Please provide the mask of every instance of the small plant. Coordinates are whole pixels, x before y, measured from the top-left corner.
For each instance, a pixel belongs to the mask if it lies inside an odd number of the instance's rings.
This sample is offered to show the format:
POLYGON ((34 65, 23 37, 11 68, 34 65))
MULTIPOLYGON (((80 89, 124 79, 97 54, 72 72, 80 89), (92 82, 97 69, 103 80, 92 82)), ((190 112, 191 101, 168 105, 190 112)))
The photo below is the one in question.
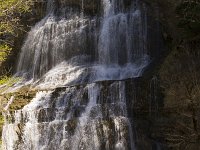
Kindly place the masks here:
POLYGON ((9 89, 9 88, 13 86, 17 83, 23 80, 21 79, 23 78, 18 77, 8 76, 4 75, 6 76, 0 77, 0 93, 2 93, 9 89))
POLYGON ((25 32, 24 29, 24 27, 21 20, 22 20, 23 15, 24 15, 31 12, 31 6, 33 5, 33 1, 31 0, 0 0, 0 64, 6 61, 6 60, 12 52, 12 50, 14 47, 14 42, 18 37, 20 32, 25 32))
POLYGON ((16 77, 2 76, 4 77, 0 78, 0 86, 3 85, 9 86, 9 87, 13 85, 17 82, 21 80, 21 78, 20 77, 16 77))
POLYGON ((9 44, 1 44, 0 47, 0 61, 5 61, 7 57, 10 53, 10 51, 13 49, 9 46, 7 45, 9 44))

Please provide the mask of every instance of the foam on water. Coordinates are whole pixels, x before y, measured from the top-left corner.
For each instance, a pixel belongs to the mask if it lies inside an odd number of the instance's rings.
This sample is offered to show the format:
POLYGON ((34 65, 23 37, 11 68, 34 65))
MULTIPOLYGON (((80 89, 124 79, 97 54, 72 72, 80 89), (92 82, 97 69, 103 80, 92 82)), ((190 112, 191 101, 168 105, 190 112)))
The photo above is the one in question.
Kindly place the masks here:
POLYGON ((89 65, 77 65, 71 64, 67 62, 66 61, 61 63, 53 68, 43 76, 40 80, 35 83, 36 87, 41 89, 50 88, 54 88, 56 87, 83 83, 90 83, 98 81, 111 80, 120 80, 135 77, 139 77, 142 73, 149 62, 149 59, 147 55, 146 58, 143 58, 134 63, 130 63, 123 65, 125 66, 113 65, 106 65, 94 64, 93 66, 89 65))

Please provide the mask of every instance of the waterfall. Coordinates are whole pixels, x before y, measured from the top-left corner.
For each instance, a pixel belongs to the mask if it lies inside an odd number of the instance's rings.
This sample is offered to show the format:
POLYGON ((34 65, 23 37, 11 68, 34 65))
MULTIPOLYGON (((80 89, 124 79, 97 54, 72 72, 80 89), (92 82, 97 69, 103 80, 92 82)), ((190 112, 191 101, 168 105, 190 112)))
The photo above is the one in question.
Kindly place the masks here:
POLYGON ((125 65, 133 63, 141 59, 145 59, 146 55, 147 55, 147 51, 145 47, 147 41, 146 40, 146 33, 142 30, 145 30, 142 28, 143 24, 141 13, 139 9, 134 10, 133 8, 128 12, 124 12, 125 10, 123 2, 123 0, 109 2, 108 0, 104 0, 105 9, 104 14, 104 19, 100 35, 99 48, 99 59, 100 63, 110 65, 125 65))
POLYGON ((125 81, 117 81, 105 87, 100 83, 94 83, 79 87, 72 87, 62 88, 58 90, 45 92, 45 91, 38 92, 35 98, 21 110, 15 111, 15 121, 10 124, 8 123, 4 125, 3 136, 3 142, 4 140, 3 148, 9 150, 28 150, 26 149, 35 150, 57 150, 55 149, 64 150, 68 149, 78 150, 82 149, 93 150, 101 150, 103 149, 108 150, 112 149, 121 150, 127 150, 129 149, 134 150, 134 142, 131 136, 131 127, 128 117, 127 119, 125 90, 125 81), (105 95, 104 90, 108 93, 105 95))
POLYGON ((77 1, 69 0, 48 0, 47 5, 46 16, 31 29, 22 47, 18 62, 16 75, 24 78, 30 85, 35 87, 38 91, 34 99, 22 109, 15 112, 14 118, 13 122, 6 122, 3 129, 3 149, 8 150, 115 150, 135 150, 135 143, 133 138, 132 123, 128 117, 127 106, 126 86, 124 79, 131 78, 140 77, 150 62, 150 58, 148 50, 147 14, 146 8, 141 6, 140 2, 133 0, 100 0, 92 5, 90 0, 81 0, 77 1), (112 80, 107 82, 104 80, 112 80))
POLYGON ((79 6, 67 4, 72 2, 66 2, 66 7, 62 2, 59 6, 59 1, 48 0, 47 14, 43 20, 38 23, 29 33, 22 48, 18 64, 16 76, 21 76, 28 80, 35 79, 32 81, 37 81, 36 83, 40 88, 53 87, 83 83, 91 83, 96 81, 111 80, 120 80, 128 78, 137 77, 141 75, 144 69, 149 63, 149 58, 147 48, 147 22, 145 16, 144 18, 146 12, 141 10, 138 4, 134 1, 130 1, 130 6, 126 6, 124 0, 111 1, 109 0, 102 0, 100 4, 103 11, 101 16, 95 15, 89 16, 91 15, 86 14, 87 3, 85 1, 81 0, 79 6))

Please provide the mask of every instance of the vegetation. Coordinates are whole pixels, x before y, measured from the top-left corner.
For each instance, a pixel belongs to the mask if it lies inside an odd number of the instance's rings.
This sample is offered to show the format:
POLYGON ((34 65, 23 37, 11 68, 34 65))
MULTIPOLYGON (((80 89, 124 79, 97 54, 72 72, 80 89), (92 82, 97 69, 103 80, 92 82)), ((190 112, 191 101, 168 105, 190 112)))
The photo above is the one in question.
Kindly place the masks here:
POLYGON ((0 46, 0 62, 5 61, 8 54, 9 56, 10 52, 12 49, 11 47, 4 43, 3 45, 3 42, 0 46))
POLYGON ((14 39, 18 37, 18 33, 20 30, 24 30, 23 27, 23 25, 21 23, 21 19, 23 15, 31 10, 31 0, 0 0, 0 64, 6 60, 14 46, 14 39))
POLYGON ((0 94, 2 93, 18 82, 23 80, 21 79, 23 78, 17 77, 15 77, 11 75, 11 69, 9 70, 4 69, 0 68, 1 73, 0 74, 0 94))
POLYGON ((12 86, 12 85, 22 79, 18 77, 15 77, 3 76, 0 81, 0 85, 5 85, 6 84, 8 86, 12 86))

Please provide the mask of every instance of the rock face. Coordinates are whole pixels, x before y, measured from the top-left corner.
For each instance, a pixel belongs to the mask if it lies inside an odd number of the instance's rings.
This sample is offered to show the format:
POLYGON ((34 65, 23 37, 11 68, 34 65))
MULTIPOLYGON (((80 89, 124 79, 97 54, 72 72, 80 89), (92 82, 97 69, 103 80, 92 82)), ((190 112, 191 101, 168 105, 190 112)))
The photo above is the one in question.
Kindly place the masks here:
POLYGON ((85 1, 79 0, 58 0, 57 3, 58 5, 62 7, 64 6, 77 7, 81 9, 83 9, 83 11, 89 15, 93 15, 100 14, 100 12, 101 0, 95 0, 97 1, 91 0, 83 0, 85 1))

